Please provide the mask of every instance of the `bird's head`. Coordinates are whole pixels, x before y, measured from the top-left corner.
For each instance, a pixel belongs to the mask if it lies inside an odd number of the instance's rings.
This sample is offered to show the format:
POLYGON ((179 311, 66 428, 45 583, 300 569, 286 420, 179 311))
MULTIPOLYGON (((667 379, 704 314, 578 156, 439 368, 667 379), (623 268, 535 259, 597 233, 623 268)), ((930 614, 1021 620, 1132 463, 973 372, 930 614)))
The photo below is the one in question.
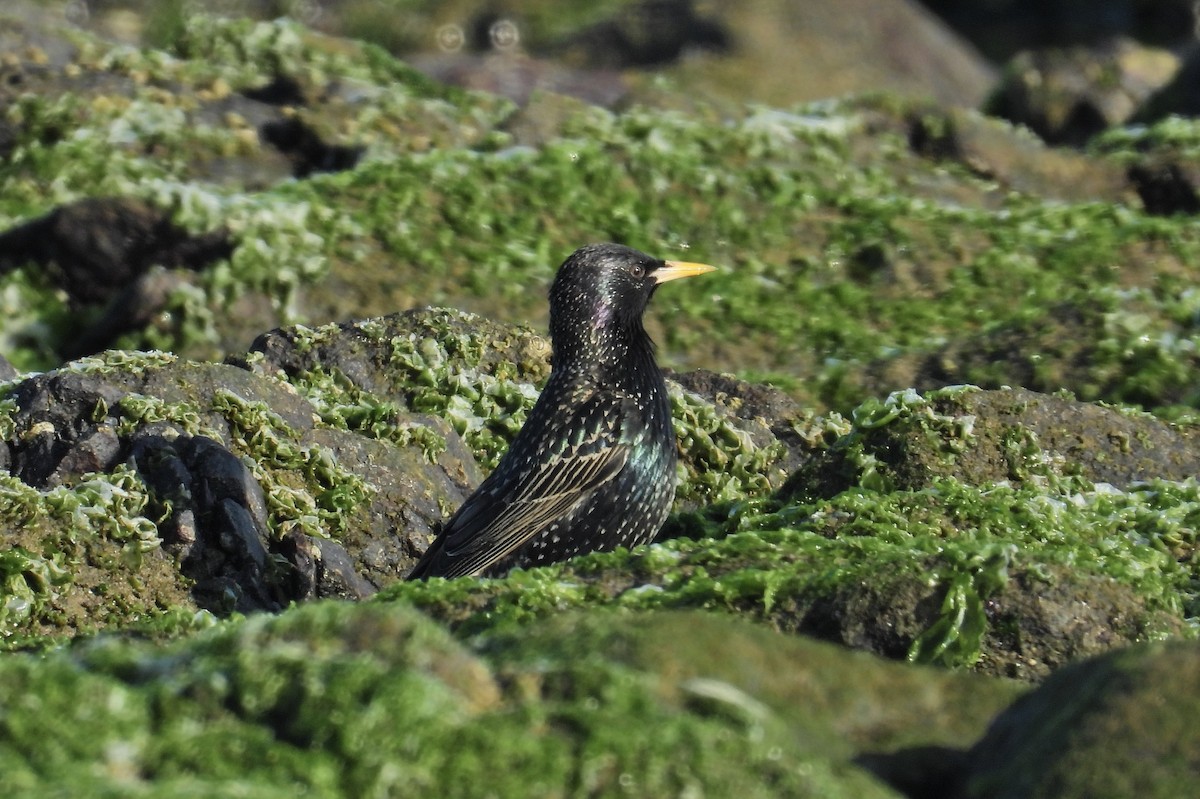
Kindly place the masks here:
POLYGON ((605 243, 588 245, 577 250, 561 265, 550 291, 550 331, 556 350, 581 346, 601 355, 623 356, 620 351, 639 337, 643 337, 642 316, 655 289, 664 282, 712 271, 715 267, 704 264, 662 260, 623 245, 605 243))

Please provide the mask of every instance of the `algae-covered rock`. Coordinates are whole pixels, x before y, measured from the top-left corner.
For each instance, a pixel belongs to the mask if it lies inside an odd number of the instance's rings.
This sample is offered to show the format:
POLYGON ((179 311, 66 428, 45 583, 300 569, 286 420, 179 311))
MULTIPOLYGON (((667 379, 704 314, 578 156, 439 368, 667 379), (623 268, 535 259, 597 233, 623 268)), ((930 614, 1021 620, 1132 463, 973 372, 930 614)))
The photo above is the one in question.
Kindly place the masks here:
POLYGON ((438 625, 399 604, 318 602, 283 614, 238 620, 167 646, 105 637, 40 657, 9 655, 1 661, 0 757, 9 796, 45 795, 68 789, 75 795, 209 795, 239 790, 270 796, 285 790, 325 797, 426 793, 439 796, 620 795, 742 795, 750 797, 899 797, 851 759, 863 752, 890 751, 924 745, 963 746, 1021 690, 1008 682, 905 667, 704 614, 615 615, 601 612, 567 616, 541 630, 491 638, 470 649, 450 639, 438 625))
POLYGON ((1148 417, 1025 392, 989 392, 959 387, 921 396, 910 392, 860 406, 851 429, 800 467, 782 493, 746 495, 690 511, 684 504, 656 544, 630 552, 599 554, 497 580, 396 585, 386 595, 414 602, 464 634, 538 622, 562 609, 600 604, 632 609, 703 608, 750 616, 784 631, 817 636, 894 658, 962 666, 1011 677, 1039 680, 1070 661, 1127 644, 1168 635, 1194 636, 1188 620, 1196 614, 1196 540, 1192 522, 1200 495, 1194 481, 1167 468, 1174 455, 1187 454, 1187 432, 1148 417))
POLYGON ((362 598, 403 574, 445 513, 477 479, 473 460, 447 423, 379 402, 345 401, 327 394, 319 409, 285 383, 232 366, 186 362, 164 353, 112 353, 10 384, 3 407, 4 499, 1 523, 6 543, 2 614, 4 635, 68 634, 166 617, 187 617, 198 608, 222 614, 235 610, 277 609, 296 599, 334 595, 362 598))
POLYGON ((1137 796, 1163 799, 1195 795, 1200 789, 1200 661, 1200 645, 1179 641, 1134 647, 1065 667, 1000 715, 971 751, 962 797, 1084 799, 1113 799, 1137 796))
POLYGON ((964 387, 920 396, 914 393, 894 394, 882 402, 867 402, 855 411, 855 430, 792 474, 781 496, 830 497, 858 484, 884 490, 921 490, 946 477, 973 485, 1014 484, 1056 478, 1106 484, 1121 489, 1152 479, 1184 481, 1200 473, 1200 455, 1196 451, 1197 428, 1172 425, 1151 416, 1018 389, 990 391, 964 387))

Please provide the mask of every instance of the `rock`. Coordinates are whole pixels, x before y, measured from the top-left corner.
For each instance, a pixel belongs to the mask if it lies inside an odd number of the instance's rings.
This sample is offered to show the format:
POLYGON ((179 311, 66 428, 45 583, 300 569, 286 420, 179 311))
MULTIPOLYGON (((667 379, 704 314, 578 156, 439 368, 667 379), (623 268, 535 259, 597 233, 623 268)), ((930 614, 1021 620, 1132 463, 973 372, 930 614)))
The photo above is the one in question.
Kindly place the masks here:
POLYGON ((1114 799, 1129 797, 1184 797, 1200 792, 1200 707, 1196 701, 1200 694, 1200 648, 1195 641, 1177 641, 1133 647, 1065 667, 1000 715, 970 752, 961 798, 1114 799))
POLYGON ((1056 47, 1103 42, 1117 36, 1126 36, 1138 41, 1169 47, 1178 47, 1191 39, 1194 22, 1194 6, 1191 0, 1162 0, 1149 4, 1133 0, 1020 0, 998 3, 987 0, 924 0, 924 4, 994 60, 1004 61, 1018 51, 1034 47, 1056 47))
POLYGON ((218 230, 195 236, 174 225, 167 214, 139 201, 123 198, 97 198, 81 200, 61 207, 42 217, 0 234, 0 271, 8 271, 31 261, 50 273, 56 285, 66 293, 75 307, 107 302, 125 290, 154 265, 197 271, 230 255, 233 249, 228 231, 218 230))
POLYGON ((1131 166, 1129 176, 1148 212, 1161 215, 1184 214, 1195 215, 1200 213, 1200 161, 1151 156, 1131 166))
POLYGON ((676 62, 686 51, 706 51, 719 54, 729 52, 733 47, 733 35, 723 18, 698 13, 692 0, 641 0, 623 7, 614 17, 590 25, 550 45, 549 51, 569 62, 593 68, 610 69, 645 68, 676 62))
MULTIPOLYGON (((1161 88, 1142 105, 1134 120, 1140 122, 1151 122, 1172 116, 1193 117, 1200 115, 1200 67, 1200 47, 1192 40, 1182 52, 1182 63, 1171 81, 1161 88)), ((1194 24, 1200 24, 1199 15, 1194 24)))
POLYGON ((1084 202, 1102 198, 1112 202, 1129 203, 1133 198, 1127 175, 1120 165, 1086 156, 1070 150, 1047 147, 1044 143, 1018 129, 976 112, 953 108, 916 107, 907 114, 907 136, 914 151, 938 161, 959 163, 981 178, 995 181, 1005 188, 1070 202, 1084 202))
MULTIPOLYGON (((861 481, 860 465, 869 462, 872 474, 893 490, 917 490, 931 486, 940 478, 953 478, 972 485, 1015 483, 1060 475, 1123 488, 1148 479, 1185 480, 1200 471, 1200 455, 1195 447, 1195 428, 1173 426, 1155 418, 1017 389, 994 391, 948 391, 910 417, 905 411, 875 427, 869 422, 800 468, 781 491, 782 496, 832 496, 861 481)), ((881 409, 881 419, 891 415, 881 409)))
POLYGON ((107 306, 105 314, 91 325, 81 325, 61 347, 64 357, 77 357, 106 349, 121 334, 144 327, 167 306, 171 293, 187 281, 171 270, 199 271, 232 254, 234 247, 228 231, 221 229, 195 236, 176 226, 166 214, 142 202, 125 198, 97 198, 80 200, 61 207, 44 216, 0 234, 0 274, 31 263, 42 270, 65 295, 75 312, 87 306, 107 306))
POLYGON ((1171 51, 1143 46, 1127 39, 1116 39, 1098 47, 1035 51, 1018 54, 1006 67, 1005 76, 988 103, 989 112, 1019 124, 1027 126, 1049 143, 1081 145, 1097 133, 1130 120, 1150 97, 1169 83, 1181 66, 1178 59, 1171 51))
MULTIPOLYGON (((880 2, 861 0, 834 9, 800 0, 759 0, 725 6, 712 20, 727 32, 728 50, 722 53, 704 53, 685 59, 666 70, 684 95, 719 97, 786 107, 800 102, 880 90, 912 97, 931 97, 948 106, 979 107, 995 80, 995 70, 966 42, 916 2, 880 2)), ((655 91, 649 80, 633 94, 636 100, 677 106, 687 101, 655 91)))
POLYGON ((298 178, 304 178, 314 173, 342 171, 353 168, 364 153, 365 147, 331 144, 323 140, 317 132, 296 115, 265 123, 258 131, 265 142, 273 146, 293 162, 293 175, 298 178))
POLYGON ((8 382, 18 377, 19 373, 15 367, 0 353, 0 382, 8 382))
POLYGON ((581 784, 598 797, 642 789, 648 797, 690 792, 755 799, 814 796, 832 799, 897 799, 900 795, 853 760, 859 752, 956 743, 974 738, 1019 689, 1011 684, 962 674, 906 667, 706 614, 569 614, 537 629, 504 633, 464 646, 420 614, 398 603, 323 602, 237 620, 185 640, 159 644, 110 636, 42 657, 0 657, 0 681, 30 701, 14 704, 6 717, 13 729, 0 743, 9 791, 28 796, 63 791, 117 793, 129 787, 130 774, 152 774, 143 793, 224 793, 252 784, 255 796, 280 797, 304 790, 339 799, 419 784, 433 795, 486 796, 569 795, 581 784), (153 739, 153 747, 120 744, 153 739))
MULTIPOLYGON (((147 564, 155 569, 156 579, 173 579, 195 606, 219 612, 280 609, 290 601, 331 595, 363 597, 405 574, 445 514, 477 480, 473 459, 446 422, 394 412, 388 421, 403 428, 403 445, 321 425, 314 406, 287 385, 233 366, 189 363, 168 356, 111 354, 108 361, 96 360, 26 379, 13 388, 12 436, 4 443, 14 477, 30 490, 64 493, 62 502, 88 504, 94 492, 75 499, 71 491, 116 492, 148 516, 112 518, 116 547, 127 526, 138 531, 140 558, 107 567, 143 577, 147 564)), ((72 518, 26 532, 31 538, 61 536, 73 542, 87 533, 87 510, 72 518)), ((77 564, 63 574, 64 591, 87 591, 93 580, 112 580, 77 564)))

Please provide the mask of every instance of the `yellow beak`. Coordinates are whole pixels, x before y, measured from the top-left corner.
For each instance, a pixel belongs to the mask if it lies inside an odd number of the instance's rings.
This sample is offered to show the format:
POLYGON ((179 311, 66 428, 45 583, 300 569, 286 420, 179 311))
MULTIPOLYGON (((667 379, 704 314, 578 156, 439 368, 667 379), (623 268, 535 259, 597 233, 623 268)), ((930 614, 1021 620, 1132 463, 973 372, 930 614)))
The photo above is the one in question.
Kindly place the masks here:
POLYGON ((716 267, 707 264, 666 260, 664 266, 654 271, 653 276, 657 284, 659 284, 673 280, 702 274, 716 270, 716 267))

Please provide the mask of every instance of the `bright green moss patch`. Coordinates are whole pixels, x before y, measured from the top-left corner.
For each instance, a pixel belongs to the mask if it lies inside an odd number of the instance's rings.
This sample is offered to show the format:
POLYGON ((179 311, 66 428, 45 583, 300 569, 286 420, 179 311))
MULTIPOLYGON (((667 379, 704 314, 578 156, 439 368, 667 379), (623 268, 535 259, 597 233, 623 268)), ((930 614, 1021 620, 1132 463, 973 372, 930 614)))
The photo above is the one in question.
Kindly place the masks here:
POLYGON ((988 603, 1003 605, 1012 574, 1051 586, 1067 576, 1117 583, 1132 592, 1119 634, 1133 639, 1178 631, 1180 620, 1189 619, 1194 634, 1200 610, 1200 575, 1194 553, 1193 517, 1200 513, 1200 489, 1194 484, 1152 482, 1126 492, 1104 489, 1057 494, 1037 488, 977 487, 945 479, 928 490, 882 494, 854 489, 819 503, 740 503, 712 512, 695 539, 672 539, 629 553, 594 554, 561 565, 515 573, 502 580, 461 580, 395 585, 382 598, 409 600, 458 626, 465 633, 530 622, 569 607, 608 605, 634 609, 695 607, 751 615, 785 628, 805 630, 808 615, 867 587, 884 597, 883 606, 863 611, 903 617, 906 628, 896 630, 897 641, 914 660, 969 666, 983 658, 1004 661, 1002 631, 990 626, 988 603))
POLYGON ((354 510, 370 496, 371 490, 364 480, 341 465, 327 448, 311 444, 301 444, 293 430, 263 402, 249 402, 228 391, 220 391, 213 396, 212 408, 229 420, 235 446, 253 453, 250 465, 267 498, 270 524, 277 537, 298 528, 309 535, 338 537, 354 510), (301 485, 293 485, 292 476, 300 476, 301 485))
MULTIPOLYGON (((595 109, 566 110, 546 143, 524 144, 508 103, 436 86, 375 46, 325 38, 289 21, 256 22, 199 16, 176 27, 165 52, 85 41, 78 66, 91 80, 53 94, 31 94, 8 106, 18 145, 0 173, 0 220, 16 224, 80 196, 131 195, 166 209, 189 231, 228 227, 237 245, 229 261, 214 265, 173 296, 169 322, 121 341, 123 347, 158 347, 210 357, 249 333, 209 309, 229 306, 248 289, 269 299, 260 330, 288 321, 376 316, 415 306, 452 303, 502 320, 539 323, 545 316, 544 289, 562 258, 582 243, 610 238, 658 254, 714 262, 722 271, 660 293, 650 323, 668 364, 777 376, 790 392, 814 408, 847 411, 865 398, 931 380, 1068 388, 1081 397, 1175 409, 1194 405, 1197 338, 1191 265, 1200 260, 1200 233, 1184 219, 1154 217, 1117 202, 1064 202, 1009 190, 952 162, 933 162, 914 152, 904 134, 913 106, 887 97, 837 100, 790 109, 746 109, 722 121, 641 107, 615 114, 595 109), (268 152, 236 103, 238 89, 262 85, 279 73, 326 100, 298 109, 301 120, 330 144, 366 147, 362 161, 346 172, 243 186, 268 152), (1077 308, 1082 325, 1065 326, 1077 308)), ((1 332, 23 349, 14 356, 23 366, 46 366, 69 320, 43 316, 49 327, 36 331, 19 318, 1 332)), ((1108 148, 1137 149, 1151 140, 1185 148, 1191 129, 1178 120, 1117 134, 1108 148)), ((455 401, 460 426, 472 424, 479 402, 466 394, 455 401)), ((555 12, 525 19, 532 32, 564 25, 555 12)), ((422 5, 411 31, 445 23, 422 5)), ((519 417, 515 397, 495 400, 506 419, 519 417)), ((494 447, 480 431, 477 452, 494 447)), ((15 275, 0 284, 26 291, 15 275)))
POLYGON ((1089 149, 1102 154, 1112 155, 1128 162, 1145 151, 1168 150, 1189 158, 1200 157, 1200 126, 1196 120, 1180 116, 1169 116, 1150 125, 1115 128, 1098 135, 1089 145, 1089 149))
POLYGON ((187 605, 186 594, 178 583, 174 565, 165 560, 160 550, 156 519, 149 515, 150 493, 139 474, 120 466, 110 474, 86 476, 75 483, 40 491, 9 475, 0 476, 0 530, 4 531, 7 546, 0 554, 0 647, 22 645, 27 639, 41 635, 94 630, 146 620, 174 605, 187 605))
POLYGON ((884 797, 895 796, 846 761, 845 746, 796 734, 773 708, 731 685, 690 681, 667 693, 652 668, 607 658, 603 651, 565 654, 549 650, 533 665, 509 654, 502 682, 487 663, 458 645, 430 620, 398 606, 317 603, 275 618, 264 616, 222 624, 188 641, 162 646, 106 638, 40 659, 12 655, 0 663, 0 677, 15 698, 0 717, 0 758, 9 791, 18 796, 63 789, 104 795, 120 790, 150 796, 243 790, 269 796, 284 790, 322 797, 356 797, 417 791, 446 796, 508 796, 584 792, 592 796, 710 794, 755 797, 884 797))

